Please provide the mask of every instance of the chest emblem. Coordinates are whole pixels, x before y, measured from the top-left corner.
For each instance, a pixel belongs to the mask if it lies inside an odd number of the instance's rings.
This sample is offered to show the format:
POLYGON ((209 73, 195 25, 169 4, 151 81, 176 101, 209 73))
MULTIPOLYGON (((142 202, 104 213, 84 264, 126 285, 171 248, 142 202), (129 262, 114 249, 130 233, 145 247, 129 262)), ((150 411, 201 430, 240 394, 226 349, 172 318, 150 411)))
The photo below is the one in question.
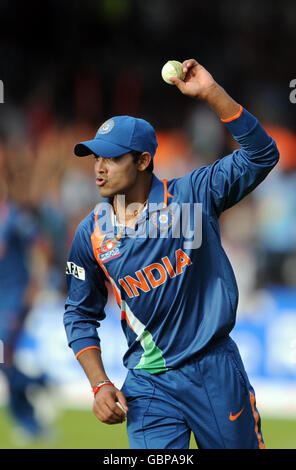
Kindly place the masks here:
POLYGON ((170 228, 174 223, 174 214, 172 210, 168 210, 164 211, 158 212, 153 213, 152 218, 152 222, 158 229, 162 230, 166 230, 170 228))
POLYGON ((113 238, 112 240, 108 240, 103 243, 98 249, 97 247, 97 252, 102 262, 104 263, 121 255, 119 247, 119 245, 113 238))

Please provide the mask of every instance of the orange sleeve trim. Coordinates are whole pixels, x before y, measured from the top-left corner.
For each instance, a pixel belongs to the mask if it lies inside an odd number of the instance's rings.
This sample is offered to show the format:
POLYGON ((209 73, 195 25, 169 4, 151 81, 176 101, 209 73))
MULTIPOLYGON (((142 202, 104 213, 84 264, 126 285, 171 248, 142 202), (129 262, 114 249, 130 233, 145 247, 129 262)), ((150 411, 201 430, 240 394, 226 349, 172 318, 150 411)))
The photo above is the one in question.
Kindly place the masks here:
POLYGON ((78 358, 80 354, 87 350, 92 349, 97 349, 101 351, 101 348, 97 346, 89 346, 91 347, 87 347, 81 350, 76 354, 76 358, 78 358))
POLYGON ((243 109, 242 105, 240 105, 240 109, 239 109, 238 113, 237 113, 233 116, 231 118, 223 119, 221 117, 221 121, 225 123, 227 123, 237 119, 240 117, 243 111, 243 109))

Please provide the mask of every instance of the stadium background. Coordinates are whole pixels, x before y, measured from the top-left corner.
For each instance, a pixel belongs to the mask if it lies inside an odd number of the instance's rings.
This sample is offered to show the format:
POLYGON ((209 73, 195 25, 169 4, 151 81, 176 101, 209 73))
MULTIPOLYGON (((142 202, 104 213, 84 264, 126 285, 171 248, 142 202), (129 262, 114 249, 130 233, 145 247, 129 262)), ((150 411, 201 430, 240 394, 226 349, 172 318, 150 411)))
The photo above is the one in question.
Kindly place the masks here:
MULTIPOLYGON (((17 348, 17 361, 22 369, 32 375, 41 370, 50 375, 51 389, 35 397, 39 415, 50 424, 54 432, 49 439, 34 443, 25 441, 13 434, 14 425, 5 411, 8 392, 4 377, 0 375, 0 448, 30 447, 105 448, 124 448, 127 444, 123 426, 110 427, 99 424, 91 413, 92 401, 88 382, 67 345, 62 322, 65 288, 64 269, 68 250, 77 224, 99 201, 94 181, 92 160, 73 158, 73 144, 94 135, 99 124, 113 115, 128 114, 145 118, 156 127, 160 147, 155 162, 157 175, 168 178, 180 176, 196 167, 209 163, 233 150, 235 143, 213 113, 200 102, 194 102, 163 82, 160 76, 161 67, 169 59, 183 60, 192 57, 200 61, 232 96, 258 117, 277 142, 281 155, 280 164, 257 190, 221 217, 221 228, 224 246, 234 267, 240 291, 237 324, 232 335, 239 345, 248 373, 255 386, 267 447, 296 448, 296 134, 295 105, 290 100, 290 81, 296 77, 294 56, 296 5, 293 0, 272 1, 268 0, 225 1, 123 0, 45 1, 36 3, 2 0, 0 6, 2 24, 0 34, 0 78, 3 82, 5 102, 0 107, 0 197, 10 196, 20 207, 34 209, 40 224, 40 233, 30 262, 34 275, 33 304, 17 348)), ((119 387, 126 375, 120 360, 126 344, 121 332, 117 307, 111 297, 101 329, 103 358, 109 375, 119 387)))

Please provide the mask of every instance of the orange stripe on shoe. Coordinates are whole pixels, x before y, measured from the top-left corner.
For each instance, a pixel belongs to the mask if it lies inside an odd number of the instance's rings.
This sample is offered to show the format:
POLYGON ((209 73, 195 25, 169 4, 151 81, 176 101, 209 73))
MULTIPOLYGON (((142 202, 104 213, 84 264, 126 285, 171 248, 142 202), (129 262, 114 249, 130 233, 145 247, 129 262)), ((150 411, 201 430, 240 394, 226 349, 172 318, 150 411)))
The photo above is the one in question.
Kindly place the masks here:
POLYGON ((237 113, 233 116, 231 118, 223 119, 221 118, 220 120, 225 123, 227 123, 237 119, 240 117, 243 111, 243 109, 242 105, 240 105, 240 109, 239 109, 238 113, 237 113))
POLYGON ((261 434, 259 432, 258 427, 259 415, 255 407, 256 402, 254 394, 251 391, 250 393, 250 401, 254 418, 255 420, 255 432, 257 436, 260 450, 261 449, 265 449, 265 445, 262 438, 261 434))
POLYGON ((92 349, 96 349, 100 351, 101 351, 101 348, 97 346, 91 346, 87 347, 79 351, 75 356, 77 359, 80 355, 80 354, 87 350, 92 349))

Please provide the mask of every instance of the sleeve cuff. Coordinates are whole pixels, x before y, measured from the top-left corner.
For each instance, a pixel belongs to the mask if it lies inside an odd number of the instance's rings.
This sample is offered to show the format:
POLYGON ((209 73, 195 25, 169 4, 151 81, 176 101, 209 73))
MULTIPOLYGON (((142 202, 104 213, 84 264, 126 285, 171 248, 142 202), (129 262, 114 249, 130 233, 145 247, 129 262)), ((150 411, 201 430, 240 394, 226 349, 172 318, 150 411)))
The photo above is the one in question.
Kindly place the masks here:
POLYGON ((227 123, 235 120, 239 118, 241 115, 243 111, 243 109, 242 105, 239 105, 240 107, 238 112, 233 116, 232 117, 227 119, 222 119, 221 117, 221 121, 224 123, 227 123))
POLYGON ((80 354, 84 351, 88 349, 96 349, 101 350, 100 345, 100 341, 94 338, 82 338, 74 341, 69 345, 72 349, 74 354, 75 354, 76 358, 78 358, 80 354))
POLYGON ((245 109, 241 107, 241 112, 237 113, 237 117, 230 118, 230 120, 225 120, 223 121, 235 139, 240 138, 238 137, 243 137, 251 133, 258 123, 258 120, 250 113, 245 109))

